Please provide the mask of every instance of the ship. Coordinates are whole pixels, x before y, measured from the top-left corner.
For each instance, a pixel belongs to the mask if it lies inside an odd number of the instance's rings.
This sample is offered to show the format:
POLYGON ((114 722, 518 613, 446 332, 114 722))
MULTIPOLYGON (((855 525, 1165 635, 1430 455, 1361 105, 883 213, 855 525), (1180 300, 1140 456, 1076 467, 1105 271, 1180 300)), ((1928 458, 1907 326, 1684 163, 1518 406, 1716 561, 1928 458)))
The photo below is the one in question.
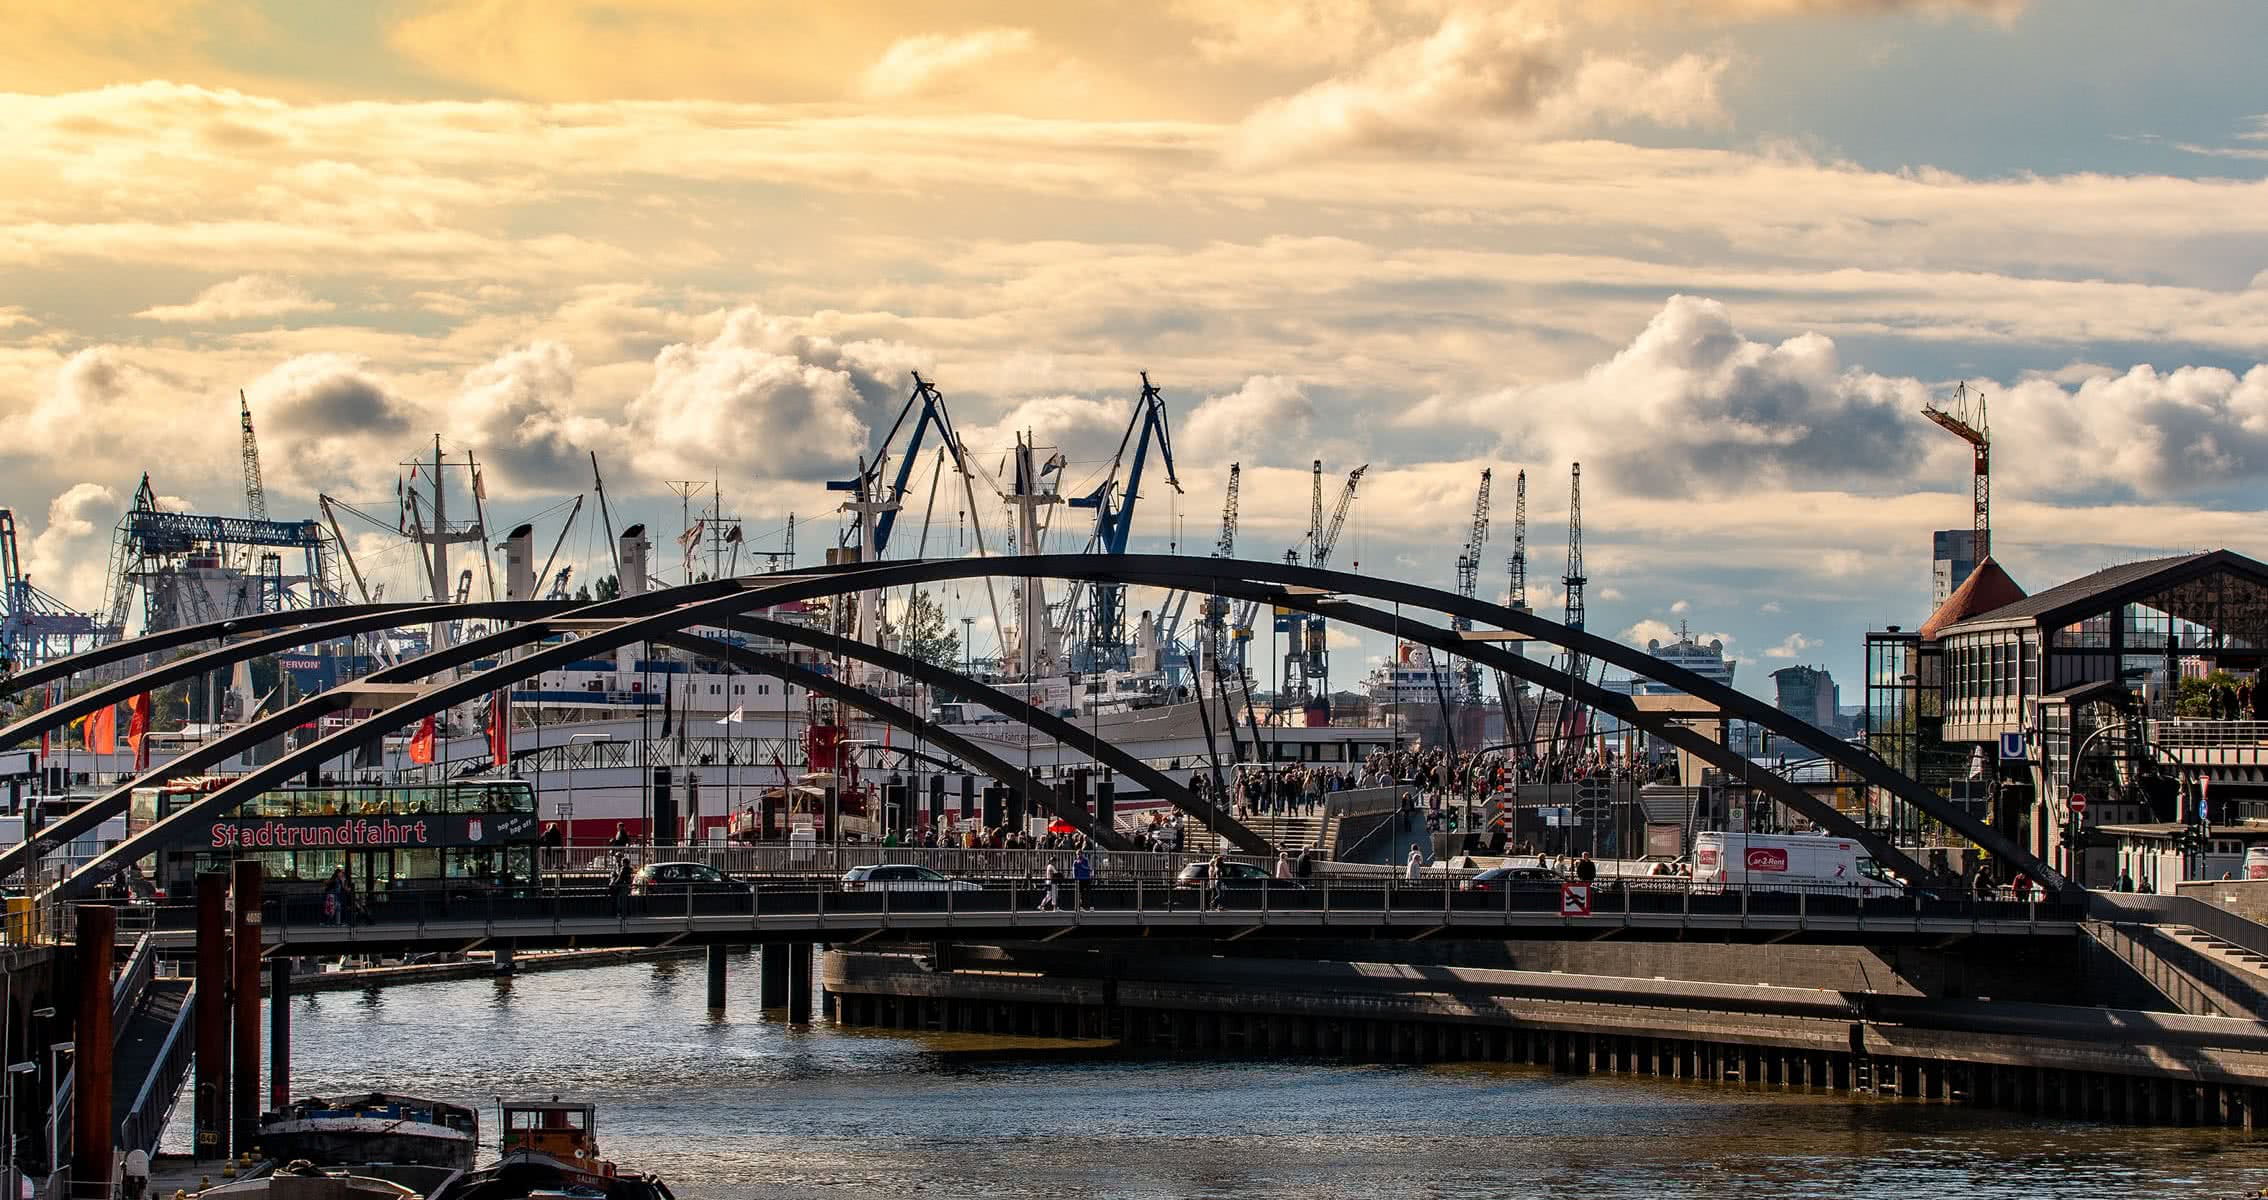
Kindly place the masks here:
POLYGON ((323 1168, 378 1164, 411 1164, 463 1170, 473 1167, 478 1139, 478 1114, 470 1108, 422 1098, 376 1092, 337 1099, 306 1097, 281 1110, 262 1115, 257 1139, 264 1153, 278 1161, 306 1160, 323 1168))
POLYGON ((528 1200, 532 1198, 573 1197, 602 1200, 675 1200, 669 1188, 657 1177, 629 1172, 601 1156, 595 1133, 595 1106, 556 1098, 546 1101, 500 1102, 500 1158, 494 1165, 457 1177, 433 1192, 428 1200, 528 1200))

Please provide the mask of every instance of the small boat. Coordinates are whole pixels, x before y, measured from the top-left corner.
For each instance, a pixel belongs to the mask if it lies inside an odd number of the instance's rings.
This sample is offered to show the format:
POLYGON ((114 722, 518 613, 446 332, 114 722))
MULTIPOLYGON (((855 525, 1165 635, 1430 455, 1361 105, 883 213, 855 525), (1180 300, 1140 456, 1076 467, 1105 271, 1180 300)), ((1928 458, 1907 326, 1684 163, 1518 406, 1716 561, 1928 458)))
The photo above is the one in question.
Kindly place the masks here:
POLYGON ((282 1111, 263 1114, 257 1142, 264 1155, 280 1163, 303 1159, 320 1167, 354 1166, 380 1163, 422 1165, 468 1172, 473 1166, 478 1144, 478 1113, 471 1108, 422 1098, 379 1093, 340 1098, 304 1097, 282 1111))
POLYGON ((385 1179, 358 1174, 348 1169, 319 1168, 304 1160, 289 1163, 272 1173, 221 1184, 194 1193, 196 1200, 235 1198, 273 1197, 282 1200, 293 1197, 321 1197, 325 1200, 418 1200, 427 1194, 424 1189, 385 1179))
POLYGON ((595 1135, 595 1106, 553 1098, 549 1101, 500 1102, 500 1159, 495 1165, 464 1175, 432 1193, 430 1200, 675 1200, 671 1191, 656 1177, 623 1172, 616 1164, 600 1157, 595 1135))

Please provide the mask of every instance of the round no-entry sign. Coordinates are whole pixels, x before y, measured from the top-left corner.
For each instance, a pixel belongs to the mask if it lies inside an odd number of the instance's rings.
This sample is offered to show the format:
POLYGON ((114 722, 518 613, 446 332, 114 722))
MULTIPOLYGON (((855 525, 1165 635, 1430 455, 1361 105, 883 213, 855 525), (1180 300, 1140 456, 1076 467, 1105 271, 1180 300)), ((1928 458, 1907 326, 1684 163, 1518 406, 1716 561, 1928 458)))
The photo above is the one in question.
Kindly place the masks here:
POLYGON ((2077 813, 2084 813, 2089 805, 2085 795, 2075 793, 2069 800, 2068 806, 2071 811, 2077 813))

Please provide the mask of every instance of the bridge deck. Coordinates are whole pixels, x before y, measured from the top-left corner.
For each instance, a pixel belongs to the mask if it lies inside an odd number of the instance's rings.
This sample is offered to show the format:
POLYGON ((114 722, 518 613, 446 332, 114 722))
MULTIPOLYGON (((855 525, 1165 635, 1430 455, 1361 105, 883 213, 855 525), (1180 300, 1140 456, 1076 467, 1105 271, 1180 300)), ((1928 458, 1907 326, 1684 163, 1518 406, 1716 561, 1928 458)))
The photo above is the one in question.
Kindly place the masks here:
MULTIPOLYGON (((1088 909, 1078 908, 1072 884, 1059 887, 1060 908, 1045 905, 1046 886, 1017 880, 939 891, 842 891, 830 884, 776 885, 666 895, 630 896, 592 888, 563 888, 526 895, 396 895, 373 906, 363 921, 342 925, 323 920, 320 896, 272 897, 263 908, 263 933, 270 950, 326 954, 397 948, 463 948, 492 942, 521 947, 639 945, 780 941, 854 942, 888 936, 933 939, 1172 936, 1187 937, 1548 937, 1840 942, 1912 942, 1977 936, 2070 937, 2078 935, 2081 912, 2057 904, 1961 899, 1870 900, 1783 893, 1653 893, 1634 888, 1597 891, 1590 913, 1562 913, 1559 890, 1468 892, 1427 885, 1276 884, 1228 891, 1216 905, 1204 891, 1139 881, 1091 884, 1088 909)), ((178 906, 145 907, 160 946, 170 950, 193 943, 193 914, 178 906)))

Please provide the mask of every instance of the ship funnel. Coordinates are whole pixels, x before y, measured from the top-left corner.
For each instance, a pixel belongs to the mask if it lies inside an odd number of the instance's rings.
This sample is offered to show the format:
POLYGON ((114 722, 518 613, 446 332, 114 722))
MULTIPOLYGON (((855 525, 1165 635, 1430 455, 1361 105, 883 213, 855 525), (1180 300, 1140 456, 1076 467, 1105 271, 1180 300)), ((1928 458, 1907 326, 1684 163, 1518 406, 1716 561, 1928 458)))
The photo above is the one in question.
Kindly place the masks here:
POLYGON ((532 525, 522 524, 511 531, 504 543, 506 575, 506 600, 517 601, 533 599, 536 590, 535 565, 532 560, 532 525))
POLYGON ((644 524, 635 524, 623 530, 617 539, 620 563, 619 596, 632 596, 644 594, 647 589, 649 545, 644 524))

